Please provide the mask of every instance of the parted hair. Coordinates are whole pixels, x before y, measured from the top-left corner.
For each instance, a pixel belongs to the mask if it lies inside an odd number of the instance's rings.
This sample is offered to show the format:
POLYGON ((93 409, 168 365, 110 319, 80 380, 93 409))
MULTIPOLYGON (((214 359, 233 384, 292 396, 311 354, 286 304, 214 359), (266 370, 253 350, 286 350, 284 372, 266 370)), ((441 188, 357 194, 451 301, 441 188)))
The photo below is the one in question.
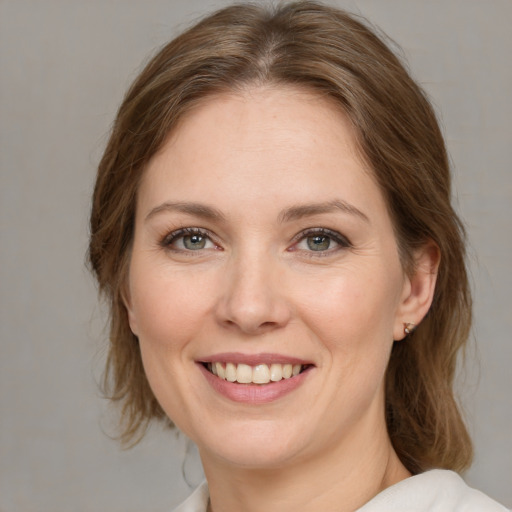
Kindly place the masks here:
POLYGON ((403 268, 407 272, 414 272, 413 251, 430 240, 437 244, 441 256, 433 302, 427 316, 406 340, 394 343, 386 376, 386 421, 392 443, 403 464, 414 474, 435 467, 462 471, 470 465, 473 448, 454 395, 453 386, 458 354, 467 341, 471 323, 471 300, 466 267, 464 229, 451 204, 451 177, 445 144, 433 108, 419 85, 412 79, 402 61, 389 49, 387 39, 360 17, 317 2, 301 1, 270 6, 259 4, 236 4, 211 14, 164 46, 148 63, 132 84, 120 106, 97 173, 90 220, 89 263, 110 309, 109 351, 103 383, 108 397, 120 405, 120 440, 127 445, 139 439, 152 419, 167 420, 146 379, 137 339, 130 330, 123 295, 129 266, 138 186, 148 162, 191 108, 217 95, 260 85, 301 87, 336 102, 354 126, 359 150, 371 168, 385 198, 392 219, 403 268))

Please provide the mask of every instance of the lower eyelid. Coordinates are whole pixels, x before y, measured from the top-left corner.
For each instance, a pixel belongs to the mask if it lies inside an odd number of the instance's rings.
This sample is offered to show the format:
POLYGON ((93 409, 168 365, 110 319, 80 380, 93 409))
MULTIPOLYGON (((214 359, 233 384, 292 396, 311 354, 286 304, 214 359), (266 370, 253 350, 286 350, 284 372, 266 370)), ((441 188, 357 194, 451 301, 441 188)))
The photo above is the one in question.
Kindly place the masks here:
MULTIPOLYGON (((335 244, 335 246, 334 247, 330 247, 324 250, 315 250, 308 247, 298 247, 299 250, 305 252, 309 253, 312 255, 324 255, 335 252, 336 250, 345 248, 344 247, 344 246, 336 240, 332 239, 332 240, 335 244)), ((298 245, 303 241, 300 241, 298 245)))

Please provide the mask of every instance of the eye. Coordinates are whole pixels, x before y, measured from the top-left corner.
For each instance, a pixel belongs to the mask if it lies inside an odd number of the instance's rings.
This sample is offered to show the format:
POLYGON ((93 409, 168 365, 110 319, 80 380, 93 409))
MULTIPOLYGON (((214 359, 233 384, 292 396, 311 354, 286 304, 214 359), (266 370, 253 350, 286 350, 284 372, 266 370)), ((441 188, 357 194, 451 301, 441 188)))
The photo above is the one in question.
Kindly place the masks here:
POLYGON ((298 242, 294 245, 292 250, 298 250, 310 252, 316 252, 320 253, 324 252, 333 252, 338 249, 351 247, 351 244, 346 237, 334 231, 323 228, 314 228, 301 233, 298 238, 298 242))
POLYGON ((162 242, 162 246, 169 249, 177 251, 197 251, 207 249, 216 249, 218 247, 211 239, 207 232, 197 228, 185 228, 173 232, 167 235, 162 242))
POLYGON ((204 249, 209 241, 205 236, 198 234, 191 235, 181 236, 181 241, 184 247, 189 250, 197 250, 204 249))
POLYGON ((317 251, 324 251, 330 249, 333 244, 337 245, 329 236, 323 235, 317 235, 313 236, 309 236, 305 239, 307 246, 310 250, 317 251))

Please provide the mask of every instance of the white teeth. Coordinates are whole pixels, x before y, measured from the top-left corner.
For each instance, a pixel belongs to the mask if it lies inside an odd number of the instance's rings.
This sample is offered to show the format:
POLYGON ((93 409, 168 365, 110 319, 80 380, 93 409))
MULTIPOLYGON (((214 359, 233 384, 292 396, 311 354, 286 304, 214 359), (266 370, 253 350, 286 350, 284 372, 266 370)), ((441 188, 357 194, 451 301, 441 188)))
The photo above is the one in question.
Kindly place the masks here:
POLYGON ((270 379, 274 382, 280 381, 283 378, 282 365, 278 364, 272 364, 270 367, 270 379))
POLYGON ((262 364, 254 367, 252 371, 252 382, 259 384, 265 384, 270 382, 270 372, 269 368, 266 364, 262 364))
POLYGON ((235 382, 237 377, 237 370, 234 364, 230 363, 226 363, 226 369, 225 376, 226 380, 230 382, 235 382))
POLYGON ((226 379, 226 373, 224 368, 222 365, 222 363, 216 362, 218 363, 214 363, 214 365, 216 369, 216 375, 220 377, 222 379, 226 379))
POLYGON ((288 379, 301 373, 303 366, 299 364, 271 364, 270 367, 266 364, 260 364, 253 367, 246 364, 239 364, 215 362, 207 365, 209 370, 215 375, 224 380, 231 382, 237 382, 241 384, 267 384, 271 382, 277 382, 283 379, 288 379))
POLYGON ((243 383, 247 384, 252 382, 252 370, 251 366, 244 364, 238 364, 236 372, 237 379, 236 379, 239 383, 243 383))

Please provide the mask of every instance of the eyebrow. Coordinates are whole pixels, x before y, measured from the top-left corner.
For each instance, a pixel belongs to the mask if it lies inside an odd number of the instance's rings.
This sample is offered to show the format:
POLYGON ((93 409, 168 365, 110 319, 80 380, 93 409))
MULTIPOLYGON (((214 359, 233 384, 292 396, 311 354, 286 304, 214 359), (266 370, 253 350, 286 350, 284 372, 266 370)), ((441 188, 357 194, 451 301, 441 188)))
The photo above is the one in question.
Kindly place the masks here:
POLYGON ((287 222, 300 219, 305 217, 328 213, 332 213, 338 211, 359 217, 366 222, 370 222, 369 218, 360 210, 356 207, 345 201, 338 199, 335 200, 321 203, 315 203, 293 206, 283 211, 279 216, 279 222, 287 222))
POLYGON ((145 219, 146 222, 156 215, 163 212, 176 212, 183 213, 214 221, 225 221, 225 217, 222 212, 212 207, 200 203, 186 202, 166 202, 150 210, 145 219))
MULTIPOLYGON (((278 219, 280 223, 288 222, 315 215, 330 213, 337 211, 357 216, 366 222, 370 222, 368 217, 360 210, 356 207, 345 201, 337 199, 329 202, 303 204, 290 207, 280 213, 278 219)), ((189 202, 166 202, 150 210, 145 219, 146 222, 156 215, 163 212, 176 212, 183 213, 214 221, 222 222, 227 220, 220 210, 204 204, 189 202)))

